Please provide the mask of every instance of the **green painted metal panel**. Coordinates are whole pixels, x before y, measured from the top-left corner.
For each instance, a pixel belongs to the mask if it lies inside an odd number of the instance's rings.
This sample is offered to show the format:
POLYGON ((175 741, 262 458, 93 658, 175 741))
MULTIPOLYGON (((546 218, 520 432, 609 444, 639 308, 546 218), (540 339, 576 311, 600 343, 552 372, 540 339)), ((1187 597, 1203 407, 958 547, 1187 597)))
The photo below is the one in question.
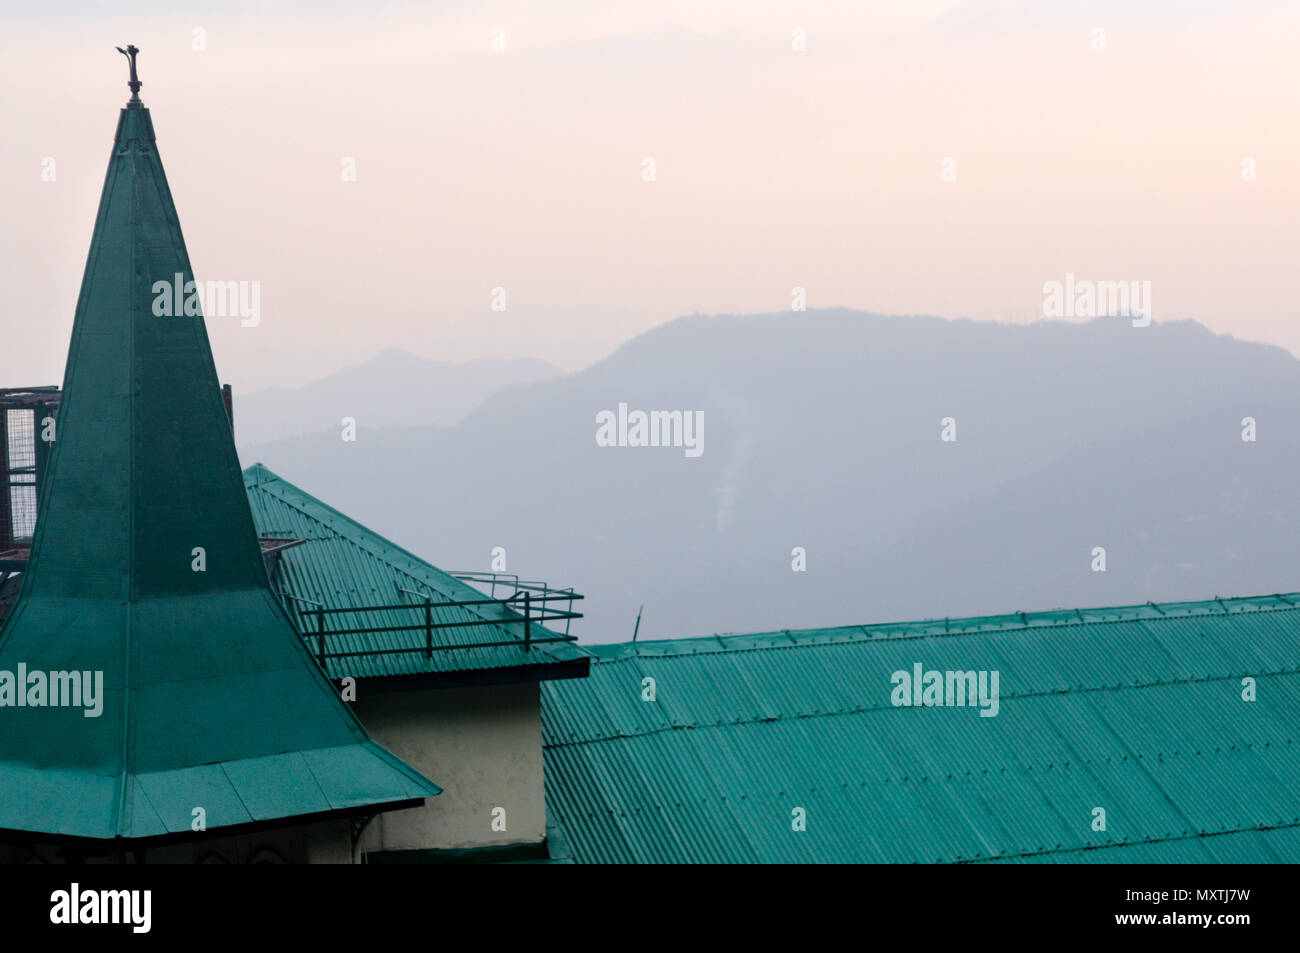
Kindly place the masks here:
POLYGON ((135 100, 122 110, 79 298, 42 509, 21 594, 0 635, 0 670, 102 672, 102 714, 88 718, 83 707, 0 707, 0 828, 103 839, 142 837, 189 829, 192 808, 205 808, 208 828, 370 806, 378 809, 439 793, 437 786, 375 744, 310 658, 269 585, 218 384, 202 315, 157 316, 154 283, 194 277, 147 111, 135 100), (202 572, 193 565, 196 548, 206 553, 202 572))
POLYGON ((1077 863, 1100 864, 1123 863, 1196 864, 1200 863, 1219 864, 1264 863, 1294 864, 1300 861, 1300 829, 1294 828, 1254 830, 1210 837, 1193 837, 1185 839, 1136 843, 1104 849, 1065 853, 1056 852, 992 861, 996 863, 1077 863))
POLYGON ((135 796, 148 807, 148 812, 142 811, 140 804, 132 813, 133 833, 138 835, 172 833, 189 830, 194 820, 193 807, 203 807, 206 816, 204 822, 219 826, 252 823, 256 818, 245 805, 221 764, 210 764, 179 770, 155 772, 137 775, 134 780, 135 796))
POLYGON ((302 754, 295 753, 290 755, 264 757, 224 763, 222 767, 232 786, 239 791, 241 801, 251 816, 259 820, 286 816, 314 804, 316 813, 332 810, 332 804, 316 780, 313 772, 302 754))
MULTIPOLYGON (((340 609, 407 604, 418 605, 421 600, 401 590, 430 594, 434 603, 483 599, 484 593, 447 574, 329 506, 258 463, 243 472, 256 526, 263 536, 306 540, 279 555, 275 584, 287 596, 286 609, 291 615, 304 605, 340 609)), ((518 613, 496 605, 434 608, 433 621, 438 624, 482 621, 488 624, 434 630, 435 645, 470 645, 474 647, 434 651, 429 658, 420 652, 326 659, 325 669, 332 678, 412 675, 528 667, 546 678, 545 667, 586 659, 586 651, 569 642, 537 643, 524 652, 522 625, 492 624, 522 618, 518 613), (514 642, 508 645, 473 645, 473 643, 514 642)), ((328 652, 381 651, 424 646, 424 633, 409 631, 338 636, 328 639, 328 652)), ((329 624, 339 629, 413 625, 423 621, 420 612, 402 611, 373 613, 341 613, 331 616, 329 624)), ((560 633, 534 623, 533 638, 553 637, 560 633)), ((315 639, 308 638, 309 649, 315 652, 315 639)))
POLYGON ((586 647, 593 657, 590 678, 542 685, 547 807, 578 862, 1295 862, 1300 859, 1300 595, 851 627, 586 647), (894 707, 891 675, 919 663, 929 670, 999 672, 999 712, 984 718, 972 707, 894 707), (1257 701, 1243 701, 1243 677, 1256 679, 1257 701), (806 810, 807 830, 792 830, 792 809, 806 810), (1106 831, 1092 830, 1094 807, 1106 809, 1106 831), (646 677, 655 679, 656 699, 642 700, 646 677))

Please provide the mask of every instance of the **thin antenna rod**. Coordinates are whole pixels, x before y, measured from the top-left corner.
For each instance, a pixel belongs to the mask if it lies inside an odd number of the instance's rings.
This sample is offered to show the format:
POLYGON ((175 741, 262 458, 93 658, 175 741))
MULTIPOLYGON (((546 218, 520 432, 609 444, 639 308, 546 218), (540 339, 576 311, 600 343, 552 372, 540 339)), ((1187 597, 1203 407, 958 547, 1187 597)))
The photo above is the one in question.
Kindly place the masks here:
POLYGON ((638 613, 632 641, 634 645, 636 642, 643 609, 644 609, 644 605, 642 604, 638 611, 638 613))

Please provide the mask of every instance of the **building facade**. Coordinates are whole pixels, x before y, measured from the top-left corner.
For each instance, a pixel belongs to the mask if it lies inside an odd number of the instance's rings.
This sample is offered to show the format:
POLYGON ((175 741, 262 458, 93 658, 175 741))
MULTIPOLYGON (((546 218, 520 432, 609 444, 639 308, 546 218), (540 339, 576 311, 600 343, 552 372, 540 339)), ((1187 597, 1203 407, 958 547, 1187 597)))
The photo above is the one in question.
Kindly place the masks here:
POLYGON ((87 262, 63 386, 0 391, 0 862, 266 863, 553 862, 1300 862, 1300 663, 1300 594, 581 647, 568 630, 582 595, 500 574, 442 572, 259 464, 241 471, 201 312, 156 315, 153 286, 193 272, 134 71, 131 100, 121 113, 87 262))

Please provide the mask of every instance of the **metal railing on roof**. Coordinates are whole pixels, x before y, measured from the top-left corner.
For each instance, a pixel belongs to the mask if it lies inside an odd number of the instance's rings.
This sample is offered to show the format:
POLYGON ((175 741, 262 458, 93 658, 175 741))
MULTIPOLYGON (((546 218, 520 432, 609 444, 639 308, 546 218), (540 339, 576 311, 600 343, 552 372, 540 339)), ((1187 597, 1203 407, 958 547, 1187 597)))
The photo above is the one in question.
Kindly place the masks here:
MULTIPOLYGON (((494 598, 497 585, 509 585, 512 589, 512 598, 526 592, 537 593, 544 597, 560 596, 569 601, 569 609, 572 610, 572 601, 583 597, 576 594, 572 586, 560 589, 552 588, 546 582, 521 580, 517 574, 491 571, 448 571, 446 574, 460 580, 472 583, 481 587, 490 586, 490 595, 494 598)), ((569 619, 582 617, 578 614, 566 618, 565 635, 569 635, 569 619)))
POLYGON ((584 597, 569 590, 539 595, 527 590, 502 599, 490 598, 434 602, 429 595, 402 589, 423 598, 423 602, 392 605, 328 608, 321 606, 299 610, 299 615, 315 619, 315 630, 303 631, 304 638, 316 640, 316 658, 323 668, 327 659, 367 657, 421 652, 430 660, 436 651, 517 646, 529 653, 534 645, 576 641, 577 637, 566 634, 535 637, 531 631, 534 623, 581 618, 582 613, 548 607, 549 602, 580 600, 584 597), (326 640, 338 636, 379 634, 398 632, 424 632, 424 644, 419 646, 343 651, 327 651, 326 640), (433 632, 446 629, 487 626, 500 627, 523 624, 522 638, 434 645, 433 632), (419 611, 423 613, 423 620, 415 624, 337 628, 327 628, 327 618, 338 614, 419 611), (432 610, 439 609, 495 606, 517 613, 521 603, 523 613, 514 618, 478 619, 435 623, 432 610))

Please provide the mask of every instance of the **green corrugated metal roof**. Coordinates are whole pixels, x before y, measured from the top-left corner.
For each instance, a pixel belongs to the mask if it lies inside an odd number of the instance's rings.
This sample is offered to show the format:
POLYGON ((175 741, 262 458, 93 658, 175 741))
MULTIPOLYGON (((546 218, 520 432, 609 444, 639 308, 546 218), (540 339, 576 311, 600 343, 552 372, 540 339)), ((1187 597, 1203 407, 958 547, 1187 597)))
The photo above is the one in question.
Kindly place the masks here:
POLYGON ((374 743, 309 657, 268 583, 201 316, 155 316, 154 281, 192 280, 192 271, 146 109, 135 99, 121 112, 75 316, 56 441, 42 492, 42 508, 21 594, 0 635, 0 672, 74 671, 102 672, 103 706, 100 717, 87 717, 83 707, 0 707, 0 829, 101 839, 147 837, 191 830, 194 807, 205 809, 207 829, 357 808, 384 809, 438 793, 438 787, 374 743), (195 547, 206 550, 206 571, 193 571, 195 547))
POLYGON ((1210 836, 1191 836, 1184 838, 1116 845, 1100 849, 1064 852, 1056 851, 991 860, 991 863, 1073 864, 1077 863, 1100 864, 1128 863, 1149 864, 1180 864, 1293 863, 1300 854, 1300 828, 1293 827, 1242 831, 1210 836))
POLYGON ((587 647, 594 657, 589 679, 542 686, 547 804, 578 862, 976 862, 994 860, 1085 862, 1300 862, 1300 595, 851 627, 587 647), (995 718, 968 707, 894 707, 891 675, 921 662, 927 670, 998 671, 1000 706, 995 718), (1258 700, 1242 701, 1242 678, 1256 678, 1258 700), (807 830, 792 831, 792 809, 806 809, 807 830), (1091 829, 1096 806, 1106 810, 1106 831, 1091 829), (646 677, 655 679, 656 701, 641 699, 646 677))
MULTIPOLYGON (((443 572, 281 478, 260 463, 244 470, 245 485, 260 535, 306 540, 280 553, 274 585, 287 596, 291 614, 300 599, 332 609, 421 603, 402 589, 429 594, 435 603, 485 599, 484 593, 443 572)), ((454 645, 512 641, 517 645, 471 647, 434 651, 430 659, 420 652, 345 658, 326 658, 326 669, 331 678, 400 676, 524 667, 537 669, 540 677, 551 677, 544 668, 562 663, 585 662, 587 654, 571 642, 535 643, 528 652, 523 649, 522 626, 484 624, 434 630, 434 645, 454 645)), ((327 652, 377 651, 424 646, 424 633, 411 631, 334 636, 327 639, 327 652)), ((414 625, 422 622, 422 614, 406 611, 371 613, 341 613, 329 617, 329 626, 340 629, 414 625)), ((434 624, 520 619, 520 614, 498 605, 434 608, 434 624)), ((556 633, 534 623, 533 638, 554 637, 556 633)), ((313 652, 316 640, 308 639, 313 652)))

